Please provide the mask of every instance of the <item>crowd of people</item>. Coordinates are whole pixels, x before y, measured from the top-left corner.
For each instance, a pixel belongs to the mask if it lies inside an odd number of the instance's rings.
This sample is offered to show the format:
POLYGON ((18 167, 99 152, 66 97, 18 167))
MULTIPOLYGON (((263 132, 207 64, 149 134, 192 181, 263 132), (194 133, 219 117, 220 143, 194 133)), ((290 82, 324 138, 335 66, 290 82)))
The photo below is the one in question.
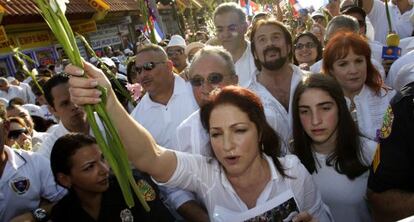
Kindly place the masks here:
POLYGON ((272 13, 259 13, 249 21, 243 8, 235 3, 222 3, 215 10, 212 18, 215 28, 214 33, 199 30, 192 36, 173 35, 156 45, 141 36, 135 46, 129 43, 123 51, 106 47, 103 57, 85 60, 83 70, 66 62, 61 66, 40 67, 36 79, 40 87, 20 72, 12 76, 0 78, 0 221, 279 221, 393 221, 414 215, 413 145, 410 138, 414 131, 414 4, 408 0, 391 0, 390 5, 393 30, 388 30, 384 24, 385 6, 381 0, 350 1, 333 0, 323 9, 310 13, 301 11, 298 22, 293 23, 289 13, 279 7, 272 13), (146 212, 135 196, 135 207, 129 208, 124 202, 122 191, 96 142, 82 105, 100 103, 102 93, 96 86, 107 88, 106 109, 118 132, 128 155, 134 178, 152 211, 146 212), (388 31, 394 31, 401 37, 401 55, 395 59, 384 58, 383 51, 388 31), (113 81, 119 81, 131 94, 133 102, 119 91, 113 81))

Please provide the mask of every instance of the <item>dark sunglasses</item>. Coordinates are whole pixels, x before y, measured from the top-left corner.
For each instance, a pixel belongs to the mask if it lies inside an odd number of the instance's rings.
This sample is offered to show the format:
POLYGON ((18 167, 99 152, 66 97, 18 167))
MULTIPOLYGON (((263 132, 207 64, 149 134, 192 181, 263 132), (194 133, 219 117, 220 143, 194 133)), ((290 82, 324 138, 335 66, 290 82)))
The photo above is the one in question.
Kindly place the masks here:
POLYGON ((180 50, 182 49, 178 50, 173 50, 167 51, 168 58, 169 57, 174 57, 172 56, 182 55, 184 52, 184 50, 180 50))
POLYGON ((295 49, 299 49, 298 50, 305 48, 309 49, 317 47, 316 46, 316 44, 312 42, 307 42, 306 44, 302 44, 300 43, 295 45, 295 49))
MULTIPOLYGON (((207 78, 207 82, 210 84, 218 84, 222 82, 224 78, 223 74, 219 73, 210 73, 207 78)), ((204 84, 205 79, 200 76, 196 76, 190 79, 191 86, 198 87, 204 84)))
POLYGON ((161 64, 166 62, 148 62, 146 63, 145 63, 141 66, 135 66, 135 72, 136 70, 137 74, 142 74, 140 73, 144 70, 149 71, 153 70, 156 66, 157 64, 161 64))
POLYGON ((20 129, 14 130, 9 131, 8 136, 9 139, 17 139, 20 135, 24 133, 24 134, 28 135, 29 131, 28 133, 28 129, 24 128, 20 129))

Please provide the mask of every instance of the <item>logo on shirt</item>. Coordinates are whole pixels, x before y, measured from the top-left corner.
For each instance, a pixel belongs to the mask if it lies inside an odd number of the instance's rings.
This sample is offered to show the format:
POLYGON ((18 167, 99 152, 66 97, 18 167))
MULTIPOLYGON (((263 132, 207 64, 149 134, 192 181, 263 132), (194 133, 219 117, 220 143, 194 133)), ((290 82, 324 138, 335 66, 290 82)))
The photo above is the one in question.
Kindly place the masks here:
POLYGON ((388 106, 388 107, 384 116, 383 123, 383 124, 379 132, 379 138, 384 139, 385 139, 391 134, 393 121, 394 119, 394 115, 391 106, 388 106))
POLYGON ((144 180, 141 179, 136 182, 139 189, 143 195, 145 200, 147 201, 151 201, 155 200, 156 196, 156 192, 155 191, 150 184, 149 184, 144 180))
POLYGON ((24 177, 19 177, 15 179, 13 179, 10 183, 10 185, 14 192, 20 195, 24 194, 29 189, 30 185, 30 180, 28 178, 24 177))
POLYGON ((125 209, 121 211, 120 216, 122 222, 133 222, 134 220, 134 218, 131 211, 129 209, 125 209))

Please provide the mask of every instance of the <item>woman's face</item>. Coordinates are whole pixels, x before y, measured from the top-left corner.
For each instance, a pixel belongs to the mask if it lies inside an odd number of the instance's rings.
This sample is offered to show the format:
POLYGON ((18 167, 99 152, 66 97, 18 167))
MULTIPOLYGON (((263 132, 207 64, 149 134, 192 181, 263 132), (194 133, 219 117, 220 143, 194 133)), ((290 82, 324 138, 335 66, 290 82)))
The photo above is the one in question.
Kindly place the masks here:
POLYGON ((306 63, 310 66, 316 62, 317 54, 317 43, 313 42, 311 38, 307 36, 302 36, 297 42, 295 46, 295 51, 294 51, 296 59, 297 60, 299 64, 306 63))
POLYGON ((70 171, 70 175, 64 175, 67 179, 68 184, 62 184, 72 188, 76 191, 78 195, 85 193, 101 193, 107 190, 109 186, 108 179, 109 173, 109 169, 108 165, 104 159, 101 152, 96 144, 85 146, 77 150, 74 155, 70 159, 72 166, 70 171))
POLYGON ((336 138, 336 130, 338 123, 338 106, 334 100, 327 92, 320 89, 314 88, 309 88, 311 89, 306 89, 300 97, 298 103, 298 108, 300 120, 303 128, 306 133, 312 140, 314 145, 323 145, 327 143, 332 143, 333 145, 336 138))
POLYGON ((358 55, 354 53, 351 48, 348 54, 345 58, 336 60, 333 64, 332 69, 330 73, 334 76, 341 86, 344 92, 345 96, 352 97, 360 92, 362 88, 365 83, 367 76, 367 65, 366 60, 364 55, 358 55))
POLYGON ((210 122, 210 129, 209 129, 211 144, 216 157, 225 169, 228 176, 238 176, 247 172, 253 165, 256 161, 260 161, 260 157, 258 145, 259 143, 259 138, 257 129, 254 123, 249 119, 248 115, 235 106, 228 104, 224 104, 216 107, 212 110, 209 122, 210 122))
POLYGON ((8 146, 12 146, 17 143, 18 144, 20 148, 26 149, 31 149, 31 137, 29 131, 27 127, 16 122, 11 122, 10 124, 8 136, 8 140, 7 144, 8 146))

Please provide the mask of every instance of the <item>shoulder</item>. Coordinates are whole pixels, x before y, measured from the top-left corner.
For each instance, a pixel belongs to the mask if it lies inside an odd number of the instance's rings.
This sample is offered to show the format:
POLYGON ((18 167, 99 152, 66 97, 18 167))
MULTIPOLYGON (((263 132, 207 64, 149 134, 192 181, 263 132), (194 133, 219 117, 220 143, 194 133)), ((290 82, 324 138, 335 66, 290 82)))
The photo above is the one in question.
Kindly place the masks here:
POLYGON ((301 166, 302 165, 299 159, 296 155, 288 154, 290 155, 283 156, 285 157, 280 157, 278 158, 284 168, 284 169, 288 170, 296 168, 301 166))

